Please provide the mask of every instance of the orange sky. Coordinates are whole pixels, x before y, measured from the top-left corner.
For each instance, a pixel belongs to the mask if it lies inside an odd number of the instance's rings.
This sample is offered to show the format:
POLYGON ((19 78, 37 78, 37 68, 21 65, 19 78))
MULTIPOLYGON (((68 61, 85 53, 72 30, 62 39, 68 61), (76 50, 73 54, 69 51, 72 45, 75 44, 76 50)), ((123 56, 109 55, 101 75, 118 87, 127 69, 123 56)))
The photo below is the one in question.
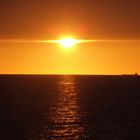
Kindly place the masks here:
POLYGON ((139 56, 140 48, 140 41, 117 42, 100 42, 85 44, 79 44, 72 48, 65 49, 60 46, 56 44, 52 44, 20 43, 0 43, 0 73, 3 74, 132 74, 136 72, 140 73, 140 54, 139 56))
POLYGON ((0 0, 0 40, 46 40, 59 38, 64 35, 74 36, 75 38, 84 39, 98 39, 100 40, 104 39, 111 40, 130 40, 128 41, 116 41, 112 42, 108 41, 84 44, 79 44, 72 49, 65 49, 56 44, 22 43, 8 43, 0 41, 0 74, 125 74, 132 74, 136 72, 140 73, 140 41, 129 41, 132 40, 140 40, 140 0, 68 0, 70 1, 64 0, 0 0))

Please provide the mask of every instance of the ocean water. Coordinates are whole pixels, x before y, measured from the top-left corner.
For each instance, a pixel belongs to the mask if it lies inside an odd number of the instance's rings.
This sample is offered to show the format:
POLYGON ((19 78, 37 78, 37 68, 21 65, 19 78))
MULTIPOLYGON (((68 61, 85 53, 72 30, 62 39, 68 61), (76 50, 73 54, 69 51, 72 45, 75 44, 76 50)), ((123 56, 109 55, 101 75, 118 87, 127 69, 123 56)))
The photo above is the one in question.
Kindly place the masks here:
POLYGON ((92 140, 131 140, 140 139, 140 76, 84 76, 46 75, 1 75, 0 78, 0 140, 47 140, 51 139, 56 140, 79 140, 83 139, 92 140))

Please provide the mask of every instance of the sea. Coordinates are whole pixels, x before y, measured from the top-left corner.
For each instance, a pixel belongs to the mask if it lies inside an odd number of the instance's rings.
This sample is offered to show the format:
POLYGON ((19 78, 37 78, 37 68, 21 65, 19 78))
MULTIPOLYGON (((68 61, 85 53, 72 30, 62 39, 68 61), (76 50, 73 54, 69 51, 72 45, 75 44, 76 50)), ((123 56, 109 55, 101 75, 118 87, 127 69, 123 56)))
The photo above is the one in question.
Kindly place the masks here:
POLYGON ((101 75, 0 75, 0 140, 140 140, 140 76, 122 75, 117 76, 101 75))

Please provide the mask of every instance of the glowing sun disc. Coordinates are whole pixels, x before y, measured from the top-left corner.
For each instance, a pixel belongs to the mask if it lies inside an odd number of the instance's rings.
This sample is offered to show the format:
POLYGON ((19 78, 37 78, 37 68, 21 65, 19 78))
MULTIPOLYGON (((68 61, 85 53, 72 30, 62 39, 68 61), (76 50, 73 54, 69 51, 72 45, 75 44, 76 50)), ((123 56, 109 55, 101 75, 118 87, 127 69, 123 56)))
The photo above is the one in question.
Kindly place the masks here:
POLYGON ((59 41, 60 45, 61 45, 65 48, 70 48, 74 46, 77 42, 75 39, 69 38, 65 38, 67 39, 62 39, 59 41))

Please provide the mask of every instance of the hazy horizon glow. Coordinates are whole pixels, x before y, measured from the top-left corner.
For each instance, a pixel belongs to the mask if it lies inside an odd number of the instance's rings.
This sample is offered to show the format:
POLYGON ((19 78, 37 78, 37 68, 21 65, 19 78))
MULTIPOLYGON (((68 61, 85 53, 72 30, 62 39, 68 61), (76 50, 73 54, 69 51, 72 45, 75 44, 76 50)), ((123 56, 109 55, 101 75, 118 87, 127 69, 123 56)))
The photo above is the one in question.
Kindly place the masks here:
POLYGON ((61 47, 57 44, 59 40, 21 40, 14 41, 16 40, 10 41, 12 40, 6 41, 0 41, 0 74, 134 74, 135 72, 140 73, 140 61, 139 57, 140 47, 139 49, 140 44, 140 40, 82 40, 80 39, 81 43, 79 43, 72 49, 68 50, 61 47))

